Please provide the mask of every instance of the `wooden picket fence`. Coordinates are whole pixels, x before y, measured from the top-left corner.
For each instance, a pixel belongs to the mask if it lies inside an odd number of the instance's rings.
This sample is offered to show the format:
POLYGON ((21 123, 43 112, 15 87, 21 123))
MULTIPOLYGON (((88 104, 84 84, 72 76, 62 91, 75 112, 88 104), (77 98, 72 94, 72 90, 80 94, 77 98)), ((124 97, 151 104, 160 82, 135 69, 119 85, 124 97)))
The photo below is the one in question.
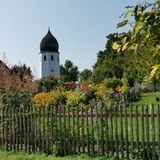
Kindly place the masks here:
POLYGON ((126 107, 124 106, 118 106, 109 108, 100 103, 99 105, 92 105, 81 107, 75 107, 67 108, 66 106, 62 105, 56 107, 36 108, 35 106, 31 107, 23 107, 23 106, 15 108, 11 107, 2 107, 0 111, 0 145, 1 149, 5 149, 11 151, 24 151, 30 153, 37 152, 41 152, 63 156, 63 155, 80 154, 82 153, 92 155, 103 155, 114 156, 122 158, 133 159, 137 152, 142 155, 143 159, 152 159, 157 160, 160 156, 160 105, 131 106, 126 107))

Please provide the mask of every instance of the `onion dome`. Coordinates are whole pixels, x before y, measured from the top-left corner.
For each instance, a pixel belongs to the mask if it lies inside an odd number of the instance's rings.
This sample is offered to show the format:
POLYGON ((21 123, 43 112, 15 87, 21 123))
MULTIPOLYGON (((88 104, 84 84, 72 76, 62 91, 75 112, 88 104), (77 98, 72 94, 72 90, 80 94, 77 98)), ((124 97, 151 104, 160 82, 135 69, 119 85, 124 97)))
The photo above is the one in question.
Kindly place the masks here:
POLYGON ((41 40, 40 47, 40 51, 43 52, 58 52, 59 46, 58 42, 55 37, 51 34, 50 30, 49 28, 48 32, 45 37, 41 40))

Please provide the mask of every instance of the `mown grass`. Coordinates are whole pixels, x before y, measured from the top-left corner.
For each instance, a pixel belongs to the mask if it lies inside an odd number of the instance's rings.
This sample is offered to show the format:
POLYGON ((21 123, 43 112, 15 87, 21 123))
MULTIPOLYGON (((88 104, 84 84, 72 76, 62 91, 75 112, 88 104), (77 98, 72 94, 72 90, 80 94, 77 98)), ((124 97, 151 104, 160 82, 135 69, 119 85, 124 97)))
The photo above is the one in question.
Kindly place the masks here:
POLYGON ((149 93, 142 93, 142 98, 138 101, 133 103, 133 104, 140 105, 144 105, 152 103, 153 104, 158 104, 159 103, 160 105, 160 102, 157 102, 156 99, 158 96, 160 99, 160 92, 151 92, 149 93))
POLYGON ((117 159, 113 157, 114 158, 100 157, 90 157, 86 155, 74 156, 59 157, 51 156, 46 156, 48 155, 38 153, 34 154, 28 154, 20 152, 12 152, 0 151, 0 160, 117 160, 117 159))

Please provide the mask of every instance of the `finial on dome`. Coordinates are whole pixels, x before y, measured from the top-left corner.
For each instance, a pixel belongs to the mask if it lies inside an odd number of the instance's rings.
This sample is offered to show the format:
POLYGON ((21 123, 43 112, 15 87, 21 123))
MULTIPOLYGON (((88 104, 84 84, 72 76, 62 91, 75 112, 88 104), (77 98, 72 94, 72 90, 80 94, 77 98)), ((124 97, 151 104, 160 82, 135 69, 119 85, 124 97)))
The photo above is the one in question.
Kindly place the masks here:
POLYGON ((50 26, 48 26, 48 32, 50 32, 50 26))

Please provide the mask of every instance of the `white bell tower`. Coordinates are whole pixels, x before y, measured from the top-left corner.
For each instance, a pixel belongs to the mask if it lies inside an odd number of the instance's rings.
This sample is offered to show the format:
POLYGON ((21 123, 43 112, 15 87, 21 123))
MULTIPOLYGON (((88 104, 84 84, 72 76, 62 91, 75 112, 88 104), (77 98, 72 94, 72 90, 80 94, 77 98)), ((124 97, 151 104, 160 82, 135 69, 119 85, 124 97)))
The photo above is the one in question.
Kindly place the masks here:
POLYGON ((40 47, 40 78, 42 78, 48 76, 54 76, 58 78, 60 77, 60 65, 59 51, 59 46, 58 42, 55 37, 51 34, 50 29, 48 29, 48 32, 45 37, 41 40, 40 47))

